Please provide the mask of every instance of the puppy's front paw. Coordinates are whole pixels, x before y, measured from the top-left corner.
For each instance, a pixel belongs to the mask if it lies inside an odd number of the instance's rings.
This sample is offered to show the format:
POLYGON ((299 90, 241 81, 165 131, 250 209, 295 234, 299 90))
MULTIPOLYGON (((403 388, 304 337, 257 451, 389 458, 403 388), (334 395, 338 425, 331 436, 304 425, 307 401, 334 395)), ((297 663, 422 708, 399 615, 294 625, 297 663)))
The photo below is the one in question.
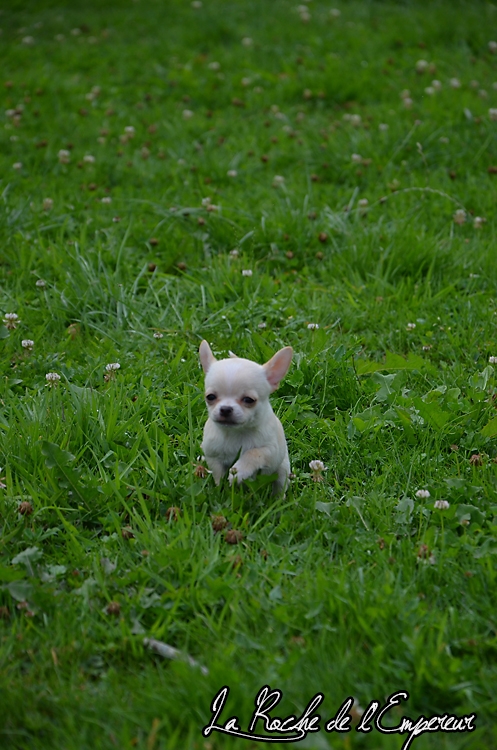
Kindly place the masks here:
POLYGON ((245 468, 245 470, 238 460, 230 469, 229 472, 229 479, 230 487, 235 481, 239 484, 252 476, 252 473, 245 468))

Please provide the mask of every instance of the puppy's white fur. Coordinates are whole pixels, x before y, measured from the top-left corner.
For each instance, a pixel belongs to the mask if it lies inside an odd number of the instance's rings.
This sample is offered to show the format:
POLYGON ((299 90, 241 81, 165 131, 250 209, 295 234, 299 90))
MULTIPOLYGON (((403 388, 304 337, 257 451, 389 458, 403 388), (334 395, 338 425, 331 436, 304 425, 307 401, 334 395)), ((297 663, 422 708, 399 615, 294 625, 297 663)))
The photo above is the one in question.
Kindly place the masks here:
POLYGON ((200 359, 205 375, 205 394, 209 417, 205 425, 202 450, 216 483, 230 470, 229 477, 230 484, 234 481, 240 482, 253 477, 259 472, 266 474, 277 473, 277 478, 273 484, 273 492, 283 492, 288 482, 290 465, 283 427, 273 411, 269 399, 270 393, 275 390, 289 369, 293 353, 292 347, 286 347, 277 352, 267 363, 261 365, 249 360, 237 357, 230 352, 230 359, 216 360, 208 344, 204 339, 199 348, 200 359))

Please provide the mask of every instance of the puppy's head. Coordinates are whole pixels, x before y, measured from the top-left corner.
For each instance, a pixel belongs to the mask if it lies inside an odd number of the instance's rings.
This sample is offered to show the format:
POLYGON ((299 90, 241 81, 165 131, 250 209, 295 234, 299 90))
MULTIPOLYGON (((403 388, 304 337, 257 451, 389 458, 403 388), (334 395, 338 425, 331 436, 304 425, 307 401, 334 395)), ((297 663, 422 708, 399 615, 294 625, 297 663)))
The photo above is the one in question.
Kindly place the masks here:
POLYGON ((208 344, 204 339, 199 348, 200 359, 205 375, 205 397, 209 415, 214 422, 228 427, 241 426, 255 426, 266 412, 270 393, 275 390, 287 372, 291 362, 293 351, 291 347, 286 347, 277 352, 266 364, 260 365, 252 361, 231 355, 229 359, 216 360, 208 344))

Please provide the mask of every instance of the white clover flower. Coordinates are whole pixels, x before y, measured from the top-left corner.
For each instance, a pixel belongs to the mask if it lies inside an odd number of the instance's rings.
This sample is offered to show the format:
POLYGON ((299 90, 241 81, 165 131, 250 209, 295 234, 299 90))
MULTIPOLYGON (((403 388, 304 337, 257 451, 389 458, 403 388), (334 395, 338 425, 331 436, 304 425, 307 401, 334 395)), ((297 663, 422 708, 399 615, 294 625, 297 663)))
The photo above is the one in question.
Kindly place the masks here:
POLYGON ((135 135, 135 130, 134 126, 125 126, 124 131, 127 136, 131 138, 135 135))
POLYGON ((339 9, 333 8, 331 9, 330 10, 330 14, 333 18, 337 18, 341 15, 341 11, 339 9))
POLYGON ((25 339, 21 341, 21 344, 23 348, 29 350, 27 351, 32 351, 32 350, 34 346, 34 341, 27 339, 25 339))
POLYGON ((206 197, 201 200, 202 207, 203 206, 205 207, 211 204, 211 199, 210 197, 206 197))
POLYGON ((432 87, 437 91, 441 90, 442 88, 442 84, 440 80, 439 80, 436 79, 432 81, 432 87))
POLYGON ((275 175, 272 182, 273 186, 274 187, 278 187, 284 185, 285 181, 284 177, 280 175, 275 175))
POLYGON ((21 170, 23 166, 22 162, 17 162, 13 164, 13 169, 15 169, 17 171, 21 170))
POLYGON ((419 489, 415 494, 417 498, 422 499, 426 499, 430 497, 430 493, 429 491, 424 489, 419 489))
POLYGON ((482 98, 488 98, 488 93, 486 90, 482 89, 480 89, 478 93, 478 95, 482 98))
POLYGON ((81 29, 79 28, 74 28, 71 30, 71 34, 74 36, 79 36, 81 33, 81 29))
POLYGON ((430 96, 434 95, 435 93, 435 88, 431 86, 424 88, 426 94, 430 96))
POLYGON ((219 206, 211 203, 206 206, 206 210, 209 212, 215 212, 219 211, 219 206))
POLYGON ((411 322, 406 324, 406 330, 411 331, 409 330, 413 330, 416 328, 416 324, 411 322))
POLYGON ((458 209, 453 215, 453 220, 455 224, 461 225, 465 223, 466 221, 466 212, 462 209, 458 209))
POLYGON ((492 121, 497 121, 497 109, 495 108, 491 108, 488 110, 489 118, 492 121))
POLYGON ((405 89, 400 92, 400 97, 403 99, 409 98, 411 94, 410 90, 406 89, 405 89))
POLYGON ((493 54, 497 53, 497 42, 495 41, 489 41, 488 43, 488 47, 489 51, 493 54))
POLYGON ((486 219, 482 217, 476 216, 473 221, 473 225, 475 229, 480 229, 483 225, 485 223, 486 219))
POLYGON ((308 323, 307 325, 307 329, 310 330, 318 330, 320 326, 319 325, 318 323, 308 323))
POLYGON ((39 288, 45 288, 46 286, 46 281, 42 279, 38 279, 35 285, 39 288))
POLYGON ((312 473, 312 477, 311 477, 314 482, 322 482, 323 478, 322 474, 327 468, 321 460, 313 460, 309 462, 309 467, 312 473))
POLYGON ((154 331, 153 337, 156 339, 162 339, 163 337, 163 333, 156 331, 155 333, 154 331))
POLYGON ((219 70, 221 66, 219 62, 215 61, 208 63, 208 68, 215 71, 219 70))
POLYGON ((86 163, 91 164, 95 163, 95 158, 93 155, 87 154, 83 157, 83 161, 86 163))
POLYGON ((326 468, 324 464, 321 460, 312 460, 309 464, 309 468, 313 471, 324 471, 326 468))
POLYGON ((10 330, 14 330, 20 322, 19 316, 15 313, 5 313, 3 320, 4 325, 10 330))
POLYGON ((267 327, 267 323, 265 321, 261 321, 258 325, 258 328, 261 329, 265 329, 267 327))
POLYGON ((350 117, 350 122, 353 127, 358 127, 362 124, 362 119, 360 115, 356 114, 352 114, 350 117))
POLYGON ((235 258, 239 257, 240 253, 239 249, 235 248, 231 250, 229 254, 231 257, 235 258))
POLYGON ((450 507, 450 503, 448 501, 444 500, 439 500, 435 501, 434 506, 437 509, 442 510, 446 510, 450 507))
POLYGON ((50 211, 53 207, 54 203, 53 199, 49 198, 44 198, 42 206, 44 211, 50 211))
POLYGON ((245 77, 241 79, 241 84, 245 87, 249 86, 252 82, 252 79, 248 77, 245 77))
POLYGON ((461 87, 461 83, 459 79, 457 78, 451 78, 449 82, 449 84, 452 88, 457 89, 461 87))
POLYGON ((413 103, 413 102, 412 98, 408 97, 407 97, 403 99, 403 103, 405 107, 405 108, 409 109, 412 107, 413 103))
POLYGON ((58 373, 54 372, 51 372, 47 373, 45 377, 46 377, 47 384, 51 386, 56 386, 59 382, 61 380, 61 376, 58 373))
POLYGON ((70 151, 65 149, 61 149, 60 151, 59 149, 58 156, 59 162, 65 164, 69 163, 70 159, 70 151))
POLYGON ((242 276, 246 277, 250 277, 253 275, 253 271, 250 269, 243 269, 241 273, 242 273, 242 276))
POLYGON ((202 6, 202 1, 200 0, 193 0, 191 3, 191 7, 195 9, 200 9, 202 6))
POLYGON ((429 65, 429 63, 425 60, 420 59, 416 63, 415 68, 418 73, 423 73, 428 69, 429 65))
POLYGON ((242 40, 242 45, 246 47, 251 47, 253 44, 253 39, 249 37, 244 37, 242 40))
POLYGON ((120 369, 121 365, 118 363, 108 363, 105 368, 107 372, 114 372, 120 369))
POLYGON ((237 176, 238 174, 236 170, 228 170, 227 175, 228 176, 232 178, 238 177, 237 176))
POLYGON ((489 356, 488 362, 491 364, 497 364, 497 356, 489 356))
POLYGON ((28 46, 32 46, 35 42, 34 38, 31 36, 27 36, 22 38, 22 43, 28 46))
POLYGON ((354 153, 351 155, 351 159, 353 163, 362 163, 362 156, 359 154, 354 153))
POLYGON ((183 109, 182 115, 184 119, 190 119, 192 118, 194 114, 193 111, 189 110, 190 109, 185 109, 184 111, 183 109))
POLYGON ((112 198, 109 196, 104 196, 103 198, 102 196, 101 202, 104 204, 109 204, 112 202, 112 198))
POLYGON ((389 129, 389 125, 385 123, 380 123, 379 126, 378 125, 380 131, 383 132, 387 131, 389 129))
POLYGON ((358 201, 358 207, 362 209, 367 208, 369 204, 369 203, 368 199, 364 198, 358 201))

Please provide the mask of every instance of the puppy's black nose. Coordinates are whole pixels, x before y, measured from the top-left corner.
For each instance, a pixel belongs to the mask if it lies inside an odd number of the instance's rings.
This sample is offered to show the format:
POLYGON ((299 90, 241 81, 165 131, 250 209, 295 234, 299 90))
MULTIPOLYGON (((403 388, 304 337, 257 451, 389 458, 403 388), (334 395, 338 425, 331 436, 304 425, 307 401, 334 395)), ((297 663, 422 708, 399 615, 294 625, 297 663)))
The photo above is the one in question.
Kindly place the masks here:
POLYGON ((228 417, 232 414, 233 410, 233 406, 221 406, 220 409, 220 415, 223 417, 228 417))

